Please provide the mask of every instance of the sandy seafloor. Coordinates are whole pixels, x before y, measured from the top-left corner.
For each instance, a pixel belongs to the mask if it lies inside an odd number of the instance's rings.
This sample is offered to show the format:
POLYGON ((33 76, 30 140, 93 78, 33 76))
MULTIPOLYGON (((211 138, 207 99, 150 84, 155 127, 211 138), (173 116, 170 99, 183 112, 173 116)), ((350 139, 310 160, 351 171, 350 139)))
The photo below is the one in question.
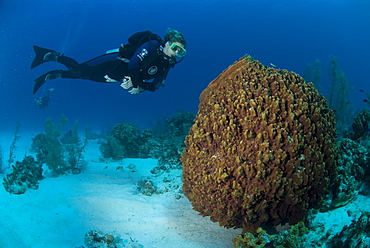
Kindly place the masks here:
MULTIPOLYGON (((56 177, 51 177, 46 173, 37 190, 29 190, 23 195, 13 195, 6 192, 3 186, 0 187, 0 248, 7 248, 70 247, 87 247, 84 243, 84 235, 91 230, 97 230, 114 236, 119 243, 117 247, 171 248, 175 247, 194 248, 221 248, 234 247, 231 241, 236 235, 241 233, 241 229, 226 229, 210 221, 208 217, 203 217, 193 210, 190 203, 181 191, 181 170, 176 170, 156 176, 149 171, 157 165, 157 159, 125 159, 121 161, 101 160, 98 141, 90 140, 85 155, 86 165, 81 174, 69 174, 56 177), (162 194, 144 195, 138 191, 136 184, 139 179, 151 179, 159 189, 167 192, 162 194), (131 169, 134 164, 136 172, 131 169)), ((334 234, 360 216, 361 211, 370 211, 370 197, 359 196, 356 200, 346 206, 330 212, 319 214, 314 221, 315 225, 334 234)), ((16 160, 20 161, 25 154, 32 155, 29 149, 31 145, 31 135, 21 135, 22 139, 17 143, 16 160)), ((9 148, 13 138, 11 134, 2 134, 0 142, 3 152, 3 162, 7 161, 9 154, 9 148)), ((5 174, 0 174, 1 181, 5 174)))
MULTIPOLYGON (((54 177, 45 176, 40 182, 38 190, 27 190, 25 194, 19 195, 9 194, 1 184, 0 191, 0 227, 0 248, 71 247, 87 247, 84 243, 84 234, 91 230, 98 230, 112 235, 120 239, 121 247, 141 247, 130 245, 134 243, 140 244, 144 247, 156 248, 175 247, 233 247, 231 239, 240 233, 240 229, 226 229, 210 221, 208 217, 203 217, 193 210, 191 204, 183 194, 179 192, 181 188, 181 170, 176 170, 156 176, 149 171, 158 165, 156 159, 125 159, 121 161, 102 161, 97 140, 90 140, 85 155, 86 165, 81 174, 70 174, 54 177), (137 190, 136 181, 150 178, 158 188, 167 192, 150 196, 143 195, 137 190), (136 173, 126 167, 135 165, 136 173), (165 177, 170 182, 162 182, 165 177)), ((34 155, 29 150, 31 143, 31 137, 22 135, 21 140, 17 144, 17 153, 16 160, 20 161, 25 154, 34 155)), ((8 159, 9 148, 12 141, 12 135, 2 135, 1 145, 3 150, 4 162, 8 159), (10 137, 4 140, 6 136, 10 137)), ((5 175, 0 173, 1 181, 5 175)))

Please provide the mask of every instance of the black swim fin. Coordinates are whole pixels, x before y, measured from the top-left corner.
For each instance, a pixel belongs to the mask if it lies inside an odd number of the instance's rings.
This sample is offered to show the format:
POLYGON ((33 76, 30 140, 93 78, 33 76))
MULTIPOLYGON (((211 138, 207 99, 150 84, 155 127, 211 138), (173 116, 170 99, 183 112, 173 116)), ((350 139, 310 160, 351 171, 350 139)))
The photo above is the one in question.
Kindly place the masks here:
POLYGON ((35 51, 36 56, 33 61, 30 68, 32 69, 41 64, 45 62, 49 61, 51 60, 44 60, 44 57, 47 53, 52 52, 57 53, 54 50, 48 49, 43 48, 35 45, 33 45, 34 53, 35 51))
POLYGON ((50 71, 42 75, 33 81, 35 81, 34 89, 33 90, 33 94, 35 94, 42 85, 48 80, 56 79, 61 77, 62 70, 52 70, 54 71, 50 71))

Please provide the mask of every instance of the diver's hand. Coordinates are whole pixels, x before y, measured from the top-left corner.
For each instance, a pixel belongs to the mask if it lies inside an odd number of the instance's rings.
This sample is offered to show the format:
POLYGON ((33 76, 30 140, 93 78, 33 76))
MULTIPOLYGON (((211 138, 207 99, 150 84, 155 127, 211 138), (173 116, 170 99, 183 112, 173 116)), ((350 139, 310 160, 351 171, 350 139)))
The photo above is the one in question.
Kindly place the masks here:
POLYGON ((119 82, 111 78, 107 75, 104 76, 104 77, 107 83, 110 83, 119 82))
POLYGON ((130 94, 137 94, 141 92, 143 90, 139 87, 135 88, 133 88, 130 90, 129 91, 130 94))
POLYGON ((123 81, 120 86, 124 89, 126 89, 126 90, 132 87, 133 87, 133 85, 130 77, 126 76, 125 76, 123 80, 123 81))

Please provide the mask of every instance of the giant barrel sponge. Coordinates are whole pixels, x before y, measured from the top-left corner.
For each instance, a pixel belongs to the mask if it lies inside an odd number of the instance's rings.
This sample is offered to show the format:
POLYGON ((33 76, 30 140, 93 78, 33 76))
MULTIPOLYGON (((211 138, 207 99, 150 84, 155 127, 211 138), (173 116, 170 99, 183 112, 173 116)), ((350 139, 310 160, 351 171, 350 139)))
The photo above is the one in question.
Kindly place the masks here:
POLYGON ((324 97, 317 92, 312 83, 307 83, 297 74, 283 70, 271 68, 263 65, 249 56, 245 56, 229 67, 207 86, 201 95, 199 107, 195 122, 186 139, 186 147, 182 155, 183 171, 183 190, 195 209, 203 216, 210 216, 211 220, 229 228, 244 228, 244 232, 253 232, 260 226, 275 226, 288 223, 292 225, 304 220, 309 209, 320 207, 331 179, 335 172, 334 158, 335 154, 335 118, 324 97))

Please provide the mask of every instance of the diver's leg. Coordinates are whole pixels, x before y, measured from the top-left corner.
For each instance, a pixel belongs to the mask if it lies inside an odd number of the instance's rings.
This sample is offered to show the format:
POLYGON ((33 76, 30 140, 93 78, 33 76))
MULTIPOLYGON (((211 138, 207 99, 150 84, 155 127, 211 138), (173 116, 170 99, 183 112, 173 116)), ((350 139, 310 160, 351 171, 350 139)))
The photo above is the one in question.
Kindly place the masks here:
POLYGON ((62 78, 76 78, 89 80, 99 82, 114 82, 107 80, 106 76, 109 72, 109 75, 113 74, 112 75, 115 80, 120 80, 123 76, 128 74, 122 74, 123 71, 127 71, 128 65, 117 58, 117 54, 104 54, 80 64, 75 60, 69 57, 62 55, 56 57, 56 61, 66 66, 70 70, 62 72, 62 78), (116 71, 120 73, 112 73, 112 71, 116 71), (119 76, 115 75, 119 74, 119 76))
POLYGON ((48 80, 50 80, 60 78, 62 77, 62 73, 65 71, 59 70, 52 70, 54 71, 50 71, 42 75, 33 81, 35 81, 34 89, 33 90, 33 94, 35 94, 42 85, 48 80))
POLYGON ((69 69, 71 70, 75 70, 80 64, 75 60, 69 57, 63 55, 65 54, 58 52, 57 52, 53 50, 40 47, 34 45, 33 47, 35 52, 36 56, 31 65, 31 69, 43 63, 50 61, 54 61, 60 63, 64 65, 69 69))
POLYGON ((42 75, 33 81, 35 81, 34 89, 33 90, 33 94, 35 94, 38 90, 46 81, 55 79, 60 78, 78 79, 79 77, 76 76, 72 71, 68 70, 52 70, 42 75))
POLYGON ((90 66, 90 71, 94 72, 90 74, 90 80, 92 80, 98 82, 108 83, 121 82, 124 77, 128 75, 128 64, 119 60, 111 60, 92 66, 90 66))
POLYGON ((34 88, 33 90, 33 94, 35 94, 38 90, 46 81, 59 78, 80 79, 86 79, 99 82, 106 82, 104 76, 105 74, 98 73, 93 69, 98 69, 95 67, 89 66, 86 64, 79 64, 79 65, 70 70, 53 70, 46 73, 34 80, 35 82, 34 88))
MULTIPOLYGON (((122 67, 128 67, 123 65, 124 63, 119 60, 112 60, 108 61, 93 65, 88 62, 82 63, 75 67, 71 67, 69 71, 63 71, 62 78, 73 78, 72 75, 76 78, 89 80, 97 82, 108 83, 116 82, 121 80, 125 74, 122 74, 122 67), (112 71, 120 72, 119 75, 111 74, 112 71)), ((58 60, 59 62, 59 57, 58 60)))
POLYGON ((37 46, 34 45, 33 48, 36 55, 31 65, 31 69, 34 68, 39 65, 48 61, 56 61, 58 56, 62 56, 63 54, 64 53, 59 53, 53 50, 44 48, 37 46))
POLYGON ((61 56, 57 56, 55 61, 64 65, 69 69, 78 71, 81 64, 80 64, 75 60, 72 58, 62 55, 61 56))
POLYGON ((80 79, 84 79, 93 81, 97 82, 110 83, 120 81, 126 74, 127 76, 128 68, 127 64, 119 60, 113 60, 107 61, 100 63, 94 65, 90 64, 91 61, 79 64, 73 59, 62 55, 63 56, 57 56, 57 61, 67 66, 71 70, 54 70, 46 73, 34 80, 35 84, 33 94, 35 94, 40 87, 48 80, 60 78, 80 79))

